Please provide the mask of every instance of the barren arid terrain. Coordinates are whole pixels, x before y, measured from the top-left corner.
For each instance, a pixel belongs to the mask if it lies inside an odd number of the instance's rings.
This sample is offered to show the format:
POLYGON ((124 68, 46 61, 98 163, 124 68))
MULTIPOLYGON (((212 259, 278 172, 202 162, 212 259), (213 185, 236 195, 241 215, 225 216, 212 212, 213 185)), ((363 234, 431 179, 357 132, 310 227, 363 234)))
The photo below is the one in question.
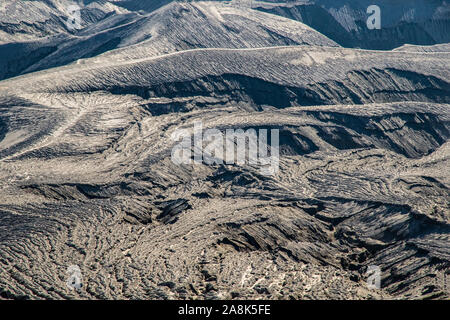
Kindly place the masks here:
POLYGON ((0 3, 0 299, 450 299, 450 4, 445 1, 403 1, 387 13, 386 28, 367 30, 366 1, 243 1, 187 2, 128 0, 118 1, 79 1, 81 24, 75 31, 67 26, 66 0, 10 1, 0 3), (279 130, 279 170, 273 175, 262 174, 259 167, 250 163, 206 163, 179 164, 173 161, 174 134, 182 128, 191 133, 199 121, 205 129, 279 130), (368 267, 380 268, 380 287, 368 287, 368 267), (70 289, 68 267, 79 266, 80 287, 70 289))

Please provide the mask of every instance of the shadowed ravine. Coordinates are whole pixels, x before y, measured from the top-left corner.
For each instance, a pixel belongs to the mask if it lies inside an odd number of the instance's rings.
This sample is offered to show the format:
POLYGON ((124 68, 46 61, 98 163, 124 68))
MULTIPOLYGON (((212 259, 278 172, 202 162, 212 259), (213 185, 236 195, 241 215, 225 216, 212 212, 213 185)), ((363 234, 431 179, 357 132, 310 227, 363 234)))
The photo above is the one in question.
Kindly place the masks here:
MULTIPOLYGON (((449 293, 440 279, 450 271, 449 141, 450 137, 450 50, 445 46, 406 46, 392 52, 344 48, 300 22, 250 9, 210 2, 173 3, 151 12, 135 11, 142 3, 113 4, 131 12, 117 12, 103 19, 98 10, 76 39, 70 34, 61 35, 57 49, 41 57, 42 44, 54 41, 37 37, 38 47, 29 60, 4 62, 0 75, 0 152, 0 299, 395 299, 449 299, 449 293), (264 176, 257 165, 246 163, 176 164, 171 155, 177 143, 171 136, 181 128, 191 133, 200 120, 204 131, 210 129, 279 130, 279 172, 264 176), (71 290, 66 286, 68 266, 78 264, 83 276, 82 290, 71 290), (381 289, 367 288, 367 268, 374 265, 382 268, 381 289), (70 44, 81 51, 66 57, 70 44), (125 27, 117 22, 129 16, 125 27)), ((18 33, 24 26, 13 32, 0 24, 1 32, 18 33)), ((259 4, 268 8, 277 5, 259 4)))

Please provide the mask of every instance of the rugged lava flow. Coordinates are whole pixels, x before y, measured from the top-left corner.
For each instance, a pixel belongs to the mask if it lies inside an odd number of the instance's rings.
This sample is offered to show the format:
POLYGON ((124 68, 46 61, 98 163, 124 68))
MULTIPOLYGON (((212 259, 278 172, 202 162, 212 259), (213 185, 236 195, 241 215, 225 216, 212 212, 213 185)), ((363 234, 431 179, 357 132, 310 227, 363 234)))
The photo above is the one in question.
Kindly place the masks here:
MULTIPOLYGON (((180 33, 176 44, 173 37, 159 37, 161 47, 152 47, 144 41, 71 64, 0 81, 0 298, 112 299, 227 298, 425 298, 444 299, 449 297, 440 278, 449 271, 450 251, 449 181, 450 129, 450 52, 445 45, 433 47, 405 47, 392 51, 373 51, 341 48, 319 33, 306 33, 291 44, 261 32, 261 42, 252 42, 251 32, 235 32, 220 49, 212 35, 230 22, 228 14, 240 15, 250 29, 281 28, 277 34, 284 34, 286 19, 261 12, 247 18, 247 11, 219 4, 203 2, 199 4, 172 4, 142 18, 176 22, 171 17, 194 11, 213 27, 206 33, 180 33), (280 171, 274 176, 263 176, 253 165, 177 165, 171 161, 172 133, 181 128, 191 129, 201 119, 204 129, 251 128, 280 129, 280 171), (80 265, 84 287, 78 292, 66 288, 67 266, 80 265), (365 273, 370 264, 382 269, 382 289, 368 290, 365 273), (195 46, 178 47, 187 34, 199 38, 195 46), (166 41, 172 46, 168 52, 158 51, 166 41), (259 15, 272 19, 262 22, 259 15), (197 48, 201 42, 208 48, 197 48)), ((292 22, 301 31, 303 24, 292 22)))

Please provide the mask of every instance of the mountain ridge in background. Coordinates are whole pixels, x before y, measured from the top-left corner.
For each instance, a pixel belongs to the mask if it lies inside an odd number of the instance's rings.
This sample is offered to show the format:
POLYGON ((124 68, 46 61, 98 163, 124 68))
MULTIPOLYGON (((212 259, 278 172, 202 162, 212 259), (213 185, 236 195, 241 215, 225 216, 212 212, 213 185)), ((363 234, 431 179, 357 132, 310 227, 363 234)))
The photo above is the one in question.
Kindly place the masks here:
MULTIPOLYGON (((405 44, 406 39, 420 40, 425 23, 410 21, 411 37, 394 38, 401 30, 394 18, 412 5, 422 8, 424 1, 400 2, 399 12, 392 12, 393 26, 364 32, 365 2, 305 1, 290 3, 248 2, 244 5, 225 2, 166 3, 162 1, 83 1, 82 30, 66 30, 63 0, 50 0, 0 7, 0 175, 0 299, 448 299, 450 294, 443 280, 450 270, 449 164, 450 160, 450 52, 445 33, 435 34, 431 46, 405 44), (191 132, 199 120, 205 129, 236 129, 279 130, 279 172, 265 177, 256 166, 248 164, 176 164, 170 157, 177 142, 172 137, 180 128, 191 132), (341 40, 352 39, 354 47, 378 45, 371 34, 394 39, 385 45, 396 50, 376 50, 344 47, 341 40), (67 288, 67 268, 77 265, 83 278, 81 291, 67 288), (367 286, 367 270, 373 265, 381 269, 381 288, 374 289, 367 286), (357 24, 353 34, 344 27, 357 24)), ((426 21, 431 14, 446 29, 448 22, 438 0, 420 15, 426 21)))

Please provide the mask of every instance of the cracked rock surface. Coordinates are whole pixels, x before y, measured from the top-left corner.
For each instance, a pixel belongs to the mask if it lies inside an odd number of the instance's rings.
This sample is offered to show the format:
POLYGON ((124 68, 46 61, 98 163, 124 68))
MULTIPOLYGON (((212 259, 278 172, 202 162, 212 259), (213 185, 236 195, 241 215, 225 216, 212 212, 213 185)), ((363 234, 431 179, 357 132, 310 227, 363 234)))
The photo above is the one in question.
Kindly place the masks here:
POLYGON ((447 45, 402 47, 389 52, 345 48, 301 23, 265 13, 210 2, 170 4, 127 24, 136 42, 77 62, 0 81, 0 299, 450 299, 445 277, 450 278, 450 142, 450 51, 447 45), (170 155, 177 142, 170 137, 180 128, 192 132, 197 121, 202 121, 203 129, 278 129, 280 146, 279 172, 272 176, 263 175, 257 166, 246 164, 175 164, 170 155), (66 285, 68 266, 80 266, 83 288, 71 291, 66 285), (381 289, 367 288, 367 267, 378 266, 381 270, 381 289), (165 31, 145 38, 138 20, 165 31), (202 24, 195 26, 176 16, 194 12, 202 24), (185 31, 165 26, 163 22, 184 23, 185 31), (235 27, 228 36, 220 30, 235 27))

